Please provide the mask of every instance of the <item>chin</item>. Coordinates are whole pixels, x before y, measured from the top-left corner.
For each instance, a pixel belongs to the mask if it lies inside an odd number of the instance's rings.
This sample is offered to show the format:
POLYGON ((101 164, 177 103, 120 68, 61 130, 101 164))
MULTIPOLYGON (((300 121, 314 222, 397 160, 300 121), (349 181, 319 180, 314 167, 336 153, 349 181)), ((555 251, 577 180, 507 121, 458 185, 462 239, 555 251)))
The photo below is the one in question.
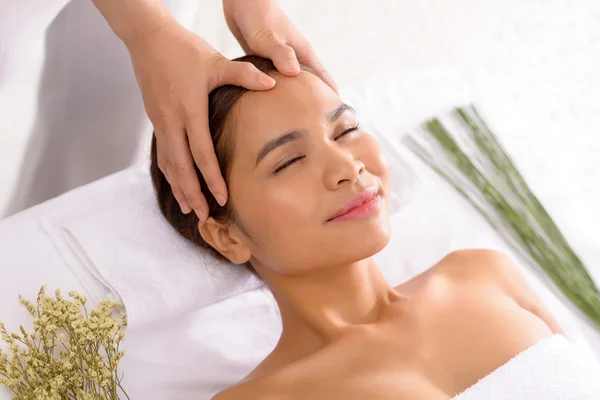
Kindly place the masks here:
POLYGON ((347 232, 348 236, 344 242, 347 249, 353 249, 350 253, 351 257, 356 260, 361 260, 373 256, 383 250, 389 242, 391 237, 391 226, 388 218, 384 221, 380 221, 376 224, 372 223, 362 227, 358 232, 353 232, 350 228, 347 232))

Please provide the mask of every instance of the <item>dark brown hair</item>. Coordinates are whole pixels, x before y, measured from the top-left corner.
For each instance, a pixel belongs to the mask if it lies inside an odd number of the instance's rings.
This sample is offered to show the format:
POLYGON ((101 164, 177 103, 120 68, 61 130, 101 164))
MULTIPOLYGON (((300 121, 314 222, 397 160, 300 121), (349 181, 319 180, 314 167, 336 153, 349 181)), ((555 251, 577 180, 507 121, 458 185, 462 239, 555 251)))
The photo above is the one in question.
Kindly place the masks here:
MULTIPOLYGON (((209 251, 219 259, 225 259, 221 254, 204 241, 199 231, 198 226, 199 219, 193 211, 187 215, 182 212, 169 184, 158 165, 157 158, 156 138, 153 134, 151 149, 151 161, 150 172, 161 213, 180 235, 202 248, 209 251)), ((222 175, 227 183, 229 179, 232 157, 234 153, 234 144, 224 133, 226 123, 231 112, 236 104, 248 90, 242 87, 231 85, 226 85, 215 89, 209 94, 208 111, 209 127, 216 155, 222 175)), ((230 200, 223 208, 219 205, 209 190, 205 181, 196 165, 195 169, 200 183, 202 192, 207 201, 210 216, 220 223, 228 223, 236 219, 230 200)), ((270 73, 277 71, 272 61, 258 56, 250 55, 237 58, 231 61, 249 62, 263 72, 270 73)), ((245 265, 254 273, 256 273, 249 262, 245 265)), ((302 70, 309 70, 307 67, 301 66, 302 70)))

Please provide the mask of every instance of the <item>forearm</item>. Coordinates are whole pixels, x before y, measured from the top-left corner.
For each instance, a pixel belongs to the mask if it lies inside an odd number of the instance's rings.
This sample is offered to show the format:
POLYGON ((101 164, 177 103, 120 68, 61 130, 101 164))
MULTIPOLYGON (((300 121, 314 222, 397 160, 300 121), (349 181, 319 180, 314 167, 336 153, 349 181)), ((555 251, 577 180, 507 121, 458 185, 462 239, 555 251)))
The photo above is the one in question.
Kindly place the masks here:
POLYGON ((175 21, 168 9, 161 0, 92 0, 97 9, 98 9, 117 36, 126 43, 134 39, 159 30, 168 24, 175 21))

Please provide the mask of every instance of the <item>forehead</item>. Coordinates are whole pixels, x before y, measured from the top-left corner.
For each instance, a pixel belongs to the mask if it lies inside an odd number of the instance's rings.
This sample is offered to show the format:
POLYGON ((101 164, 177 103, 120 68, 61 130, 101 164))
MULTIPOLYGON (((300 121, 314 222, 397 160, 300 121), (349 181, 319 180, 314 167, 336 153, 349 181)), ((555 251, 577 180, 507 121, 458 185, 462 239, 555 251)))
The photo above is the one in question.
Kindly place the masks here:
POLYGON ((325 124, 325 118, 328 112, 340 105, 341 101, 338 95, 328 86, 317 77, 308 71, 302 71, 295 77, 284 77, 278 74, 274 76, 277 82, 273 89, 266 91, 246 93, 236 105, 232 116, 234 120, 231 127, 236 149, 251 149, 256 150, 267 141, 287 131, 298 129, 309 129, 312 124, 325 124))

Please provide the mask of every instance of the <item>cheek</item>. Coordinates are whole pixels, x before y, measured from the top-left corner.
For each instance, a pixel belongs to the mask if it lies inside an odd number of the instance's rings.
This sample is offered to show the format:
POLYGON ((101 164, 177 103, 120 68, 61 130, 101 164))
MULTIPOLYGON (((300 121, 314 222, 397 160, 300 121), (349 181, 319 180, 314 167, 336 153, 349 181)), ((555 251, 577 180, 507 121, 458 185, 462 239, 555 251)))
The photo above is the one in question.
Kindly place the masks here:
POLYGON ((366 135, 363 141, 359 145, 360 152, 358 155, 364 164, 367 171, 371 174, 381 179, 385 192, 388 193, 389 189, 389 181, 390 175, 389 168, 389 164, 386 156, 378 141, 372 135, 366 135))
POLYGON ((291 260, 301 259, 303 246, 308 245, 307 238, 315 237, 315 230, 314 221, 318 221, 320 217, 316 213, 322 193, 314 185, 314 179, 301 179, 302 175, 295 174, 295 179, 283 176, 265 180, 253 180, 249 175, 246 179, 230 180, 231 199, 235 199, 234 207, 240 221, 252 237, 254 243, 250 244, 253 249, 253 253, 265 266, 289 265, 291 260))

